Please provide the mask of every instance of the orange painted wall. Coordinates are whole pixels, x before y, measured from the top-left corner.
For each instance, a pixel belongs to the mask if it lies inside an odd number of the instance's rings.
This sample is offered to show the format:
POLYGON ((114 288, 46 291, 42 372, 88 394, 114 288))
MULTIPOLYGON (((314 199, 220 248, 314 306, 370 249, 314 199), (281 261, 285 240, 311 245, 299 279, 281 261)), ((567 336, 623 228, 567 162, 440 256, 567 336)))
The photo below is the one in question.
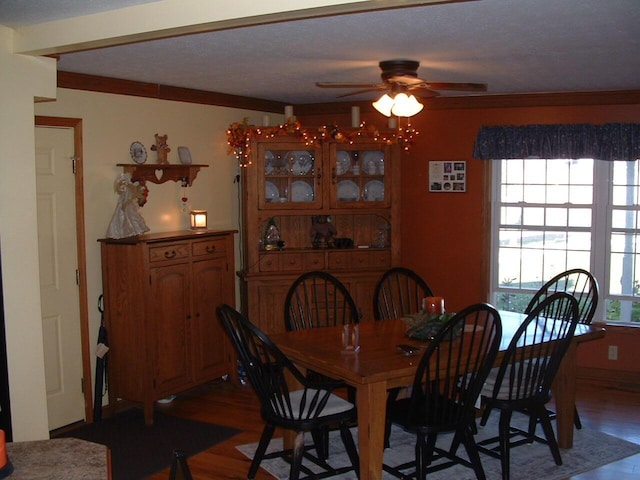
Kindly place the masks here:
MULTIPOLYGON (((486 301, 488 270, 487 246, 488 242, 488 200, 485 192, 490 181, 486 162, 472 158, 474 142, 481 125, 520 125, 524 124, 640 122, 640 103, 620 105, 545 106, 538 107, 450 108, 425 109, 412 120, 419 133, 416 143, 401 164, 402 263, 414 269, 425 278, 435 292, 445 297, 447 310, 454 311, 472 303, 486 301), (428 162, 432 160, 465 160, 467 164, 467 191, 463 193, 429 193, 428 188, 428 162)), ((591 368, 612 369, 640 373, 640 366, 632 360, 634 349, 638 348, 638 335, 616 334, 615 328, 610 327, 608 336, 601 341, 586 344, 580 351, 580 365, 591 368), (611 343, 618 346, 619 361, 607 361, 607 348, 611 343)), ((350 115, 334 115, 330 117, 312 116, 298 118, 306 125, 317 125, 334 122, 342 126, 350 126, 350 115)), ((380 114, 361 114, 362 119, 383 128, 387 122, 380 114)))

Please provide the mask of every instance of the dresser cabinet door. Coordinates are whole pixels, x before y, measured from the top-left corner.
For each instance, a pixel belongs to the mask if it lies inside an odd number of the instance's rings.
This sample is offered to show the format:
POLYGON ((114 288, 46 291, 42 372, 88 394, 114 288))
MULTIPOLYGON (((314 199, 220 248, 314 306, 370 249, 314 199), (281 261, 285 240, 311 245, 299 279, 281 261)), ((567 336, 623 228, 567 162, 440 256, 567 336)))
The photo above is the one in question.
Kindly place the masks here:
POLYGON ((228 281, 227 262, 225 258, 193 262, 192 269, 193 314, 191 321, 191 342, 194 380, 198 383, 216 378, 229 373, 227 360, 226 335, 216 313, 216 308, 230 298, 229 289, 234 285, 233 280, 228 281))
POLYGON ((154 380, 154 387, 160 396, 190 382, 190 365, 188 343, 189 334, 188 327, 190 320, 190 282, 189 263, 182 263, 173 265, 155 267, 150 269, 150 275, 151 285, 149 302, 151 303, 150 314, 146 320, 146 329, 150 332, 147 341, 150 346, 149 351, 154 358, 149 360, 155 365, 154 380))

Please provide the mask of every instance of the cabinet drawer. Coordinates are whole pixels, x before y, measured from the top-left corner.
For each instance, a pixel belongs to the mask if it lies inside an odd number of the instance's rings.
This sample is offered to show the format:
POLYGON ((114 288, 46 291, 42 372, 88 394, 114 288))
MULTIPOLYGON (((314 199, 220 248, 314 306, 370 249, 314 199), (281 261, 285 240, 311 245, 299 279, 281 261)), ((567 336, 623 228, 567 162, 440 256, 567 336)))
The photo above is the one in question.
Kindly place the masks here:
POLYGON ((371 256, 369 251, 354 251, 351 258, 350 268, 355 269, 362 269, 370 267, 370 260, 371 256))
POLYGON ((149 247, 149 262, 158 262, 179 259, 188 258, 189 254, 188 243, 174 243, 176 244, 171 244, 149 247))
POLYGON ((386 269, 391 267, 391 252, 388 250, 381 250, 379 251, 374 251, 370 252, 371 254, 371 268, 384 268, 386 269))
POLYGON ((281 266, 283 271, 301 271, 303 263, 302 260, 302 253, 296 253, 294 254, 282 254, 281 260, 282 262, 281 266))
POLYGON ((315 252, 313 253, 305 253, 303 256, 303 266, 305 271, 316 270, 323 270, 326 268, 325 263, 325 256, 323 252, 315 252))
POLYGON ((329 270, 341 270, 348 269, 350 265, 349 261, 351 253, 344 251, 346 252, 329 252, 329 270))
POLYGON ((226 254, 226 241, 223 239, 206 239, 206 240, 194 242, 192 245, 192 255, 195 256, 211 255, 216 254, 226 254))
POLYGON ((260 255, 259 267, 261 272, 274 272, 279 270, 278 255, 273 254, 260 255))

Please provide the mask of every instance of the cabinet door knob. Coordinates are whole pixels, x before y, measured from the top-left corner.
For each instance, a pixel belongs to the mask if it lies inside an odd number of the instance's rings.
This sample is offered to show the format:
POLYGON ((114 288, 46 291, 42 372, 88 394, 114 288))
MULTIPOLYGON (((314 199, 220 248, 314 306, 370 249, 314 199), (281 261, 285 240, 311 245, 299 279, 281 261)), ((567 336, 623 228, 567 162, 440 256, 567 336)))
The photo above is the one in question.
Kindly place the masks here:
POLYGON ((173 251, 166 251, 164 256, 166 257, 164 258, 170 259, 176 257, 177 254, 175 250, 171 250, 173 251))
POLYGON ((207 245, 205 250, 206 250, 207 253, 213 253, 217 250, 216 249, 215 245, 207 245))

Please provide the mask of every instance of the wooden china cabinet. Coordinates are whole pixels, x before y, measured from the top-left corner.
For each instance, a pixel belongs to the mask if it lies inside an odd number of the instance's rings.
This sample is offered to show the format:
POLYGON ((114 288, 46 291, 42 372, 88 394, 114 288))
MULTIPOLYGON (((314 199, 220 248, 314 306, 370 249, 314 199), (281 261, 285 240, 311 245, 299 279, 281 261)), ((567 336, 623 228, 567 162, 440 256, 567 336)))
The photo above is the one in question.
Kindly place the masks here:
POLYGON ((376 281, 385 270, 399 262, 399 214, 398 197, 400 148, 397 144, 357 137, 351 142, 326 141, 318 145, 308 145, 296 137, 275 136, 270 138, 255 139, 250 143, 249 165, 243 169, 243 239, 244 268, 240 273, 243 296, 243 309, 250 319, 268 333, 284 331, 284 300, 289 287, 300 274, 312 270, 325 270, 338 277, 348 288, 360 308, 362 321, 372 320, 372 296, 376 281), (314 240, 312 228, 319 218, 324 222, 327 218, 335 228, 335 239, 349 239, 317 244, 314 240))
POLYGON ((235 372, 231 349, 215 311, 220 303, 235 305, 234 231, 181 231, 141 235, 122 239, 101 239, 105 320, 110 348, 108 353, 109 405, 112 409, 120 399, 144 403, 145 424, 152 424, 154 402, 197 385, 235 372))

